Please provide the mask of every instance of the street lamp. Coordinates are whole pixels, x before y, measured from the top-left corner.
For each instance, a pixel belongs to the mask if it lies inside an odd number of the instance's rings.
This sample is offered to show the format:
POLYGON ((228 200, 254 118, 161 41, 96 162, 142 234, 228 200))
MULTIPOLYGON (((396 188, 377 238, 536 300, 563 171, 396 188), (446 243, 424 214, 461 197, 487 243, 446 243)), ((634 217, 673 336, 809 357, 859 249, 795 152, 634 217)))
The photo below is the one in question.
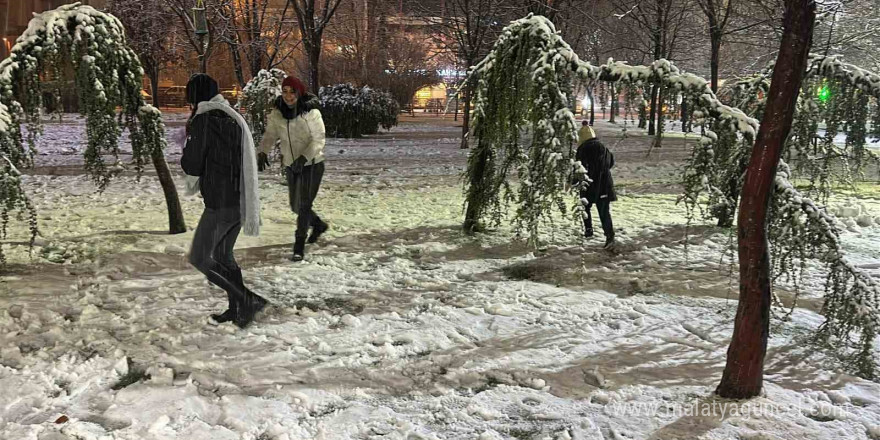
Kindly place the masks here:
POLYGON ((203 35, 208 34, 208 29, 205 8, 203 0, 198 0, 196 6, 192 8, 194 28, 195 35, 203 35))

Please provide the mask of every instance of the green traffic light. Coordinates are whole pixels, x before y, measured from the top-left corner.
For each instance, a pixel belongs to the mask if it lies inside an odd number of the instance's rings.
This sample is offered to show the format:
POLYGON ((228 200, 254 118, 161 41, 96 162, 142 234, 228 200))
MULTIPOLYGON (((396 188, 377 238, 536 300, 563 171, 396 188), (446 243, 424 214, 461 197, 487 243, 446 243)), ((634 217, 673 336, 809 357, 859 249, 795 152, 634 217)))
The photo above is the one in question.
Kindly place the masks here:
POLYGON ((825 102, 830 98, 831 92, 828 86, 824 85, 819 89, 818 94, 818 98, 821 102, 825 102))

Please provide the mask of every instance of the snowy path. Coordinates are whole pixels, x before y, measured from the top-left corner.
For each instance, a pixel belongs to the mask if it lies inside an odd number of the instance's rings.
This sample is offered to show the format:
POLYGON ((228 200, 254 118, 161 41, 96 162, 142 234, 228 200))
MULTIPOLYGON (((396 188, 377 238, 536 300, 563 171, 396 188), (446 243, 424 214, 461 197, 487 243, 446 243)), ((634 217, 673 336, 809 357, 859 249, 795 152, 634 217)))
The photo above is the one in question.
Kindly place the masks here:
MULTIPOLYGON (((618 182, 627 189, 613 210, 622 245, 615 255, 602 252, 600 238, 581 247, 574 228, 561 220, 545 248, 534 251, 517 242, 507 228, 476 238, 460 235, 461 191, 457 175, 465 161, 451 127, 411 124, 387 135, 355 141, 332 141, 332 169, 316 208, 335 226, 300 265, 288 261, 292 218, 286 209, 285 190, 272 175, 261 176, 265 226, 261 238, 241 237, 236 253, 251 287, 271 299, 273 305, 247 330, 209 324, 207 315, 224 308, 225 295, 187 265, 183 254, 193 233, 163 236, 162 198, 155 179, 115 181, 103 196, 95 196, 83 175, 31 176, 25 182, 39 207, 44 235, 30 264, 22 246, 8 248, 14 271, 0 280, 0 439, 229 439, 268 440, 323 439, 818 439, 880 440, 880 385, 843 374, 832 357, 804 342, 821 321, 814 287, 789 323, 774 323, 767 359, 765 396, 739 405, 712 396, 722 371, 736 306, 721 256, 728 238, 713 228, 695 224, 687 256, 684 251, 683 211, 667 187, 681 151, 668 147, 663 159, 637 162, 638 137, 619 147, 623 157, 618 182)), ((879 227, 856 227, 843 238, 862 265, 878 265, 879 227)), ((199 199, 182 200, 191 227, 200 212, 199 199)), ((872 212, 880 212, 877 201, 863 200, 872 212)))
MULTIPOLYGON (((55 419, 62 413, 75 420, 60 429, 67 434, 109 431, 116 438, 235 438, 246 433, 252 438, 405 438, 410 434, 441 438, 473 438, 490 431, 486 438, 535 438, 567 432, 575 438, 642 438, 675 431, 720 439, 758 429, 796 438, 823 438, 829 424, 849 438, 865 438, 865 424, 879 425, 880 386, 814 369, 822 361, 797 342, 819 318, 801 311, 794 325, 772 339, 767 370, 768 398, 751 402, 780 405, 779 413, 737 423, 674 413, 692 400, 716 401, 709 395, 723 363, 733 310, 726 301, 685 299, 656 295, 621 298, 607 292, 574 290, 503 278, 500 268, 518 260, 442 259, 455 245, 433 241, 443 232, 426 231, 376 252, 355 248, 356 239, 344 248, 318 251, 306 265, 276 262, 246 271, 246 279, 273 301, 273 307, 248 331, 208 324, 206 315, 222 307, 222 293, 206 286, 192 271, 169 271, 118 279, 85 278, 72 287, 60 280, 31 288, 17 286, 24 309, 3 307, 19 316, 0 319, 3 334, 17 333, 20 362, 0 375, 0 390, 24 389, 23 397, 5 406, 6 434, 25 437, 57 426, 24 424, 55 419), (124 371, 146 371, 152 378, 115 391, 109 389, 124 371), (662 403, 670 408, 633 425, 623 413, 662 403), (813 408, 831 411, 831 421, 817 421, 813 408), (53 298, 41 304, 28 299, 32 295, 53 298)), ((266 254, 270 260, 283 259, 279 248, 266 254)))

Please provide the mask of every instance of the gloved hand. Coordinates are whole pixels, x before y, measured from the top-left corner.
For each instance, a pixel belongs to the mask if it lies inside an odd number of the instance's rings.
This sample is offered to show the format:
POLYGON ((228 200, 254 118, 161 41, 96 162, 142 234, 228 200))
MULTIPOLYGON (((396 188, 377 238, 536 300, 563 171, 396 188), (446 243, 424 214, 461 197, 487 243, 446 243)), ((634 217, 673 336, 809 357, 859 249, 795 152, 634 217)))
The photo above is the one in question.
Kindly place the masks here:
POLYGON ((260 152, 258 155, 257 159, 258 171, 260 171, 261 172, 270 167, 270 163, 267 154, 260 152))
POLYGON ((293 174, 299 174, 303 172, 303 169, 307 161, 305 157, 301 155, 289 166, 289 172, 293 174))

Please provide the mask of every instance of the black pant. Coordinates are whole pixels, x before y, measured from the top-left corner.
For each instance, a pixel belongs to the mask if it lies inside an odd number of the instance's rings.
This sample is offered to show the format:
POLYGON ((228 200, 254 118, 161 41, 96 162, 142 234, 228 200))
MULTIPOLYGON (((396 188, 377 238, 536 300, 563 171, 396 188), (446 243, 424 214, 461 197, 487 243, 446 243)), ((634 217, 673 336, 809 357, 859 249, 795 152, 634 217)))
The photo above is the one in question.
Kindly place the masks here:
POLYGON ((324 171, 324 163, 321 162, 316 164, 303 167, 301 173, 293 173, 289 167, 286 170, 288 185, 290 206, 292 211, 297 214, 297 226, 295 234, 295 238, 305 238, 308 234, 309 228, 321 224, 322 221, 312 208, 315 199, 319 190, 324 171))
POLYGON ((246 289, 244 288, 241 271, 233 255, 233 249, 241 227, 240 211, 238 206, 216 209, 206 207, 201 217, 195 232, 190 252, 189 262, 207 277, 209 281, 226 291, 231 309, 235 310, 236 305, 246 297, 246 289))
MULTIPOLYGON (((606 239, 610 239, 614 237, 614 233, 612 220, 610 212, 610 201, 600 199, 599 201, 595 203, 600 219, 603 231, 606 239)), ((592 233, 593 229, 592 224, 592 219, 591 210, 593 203, 588 201, 585 206, 586 215, 584 219, 585 232, 592 233)))

